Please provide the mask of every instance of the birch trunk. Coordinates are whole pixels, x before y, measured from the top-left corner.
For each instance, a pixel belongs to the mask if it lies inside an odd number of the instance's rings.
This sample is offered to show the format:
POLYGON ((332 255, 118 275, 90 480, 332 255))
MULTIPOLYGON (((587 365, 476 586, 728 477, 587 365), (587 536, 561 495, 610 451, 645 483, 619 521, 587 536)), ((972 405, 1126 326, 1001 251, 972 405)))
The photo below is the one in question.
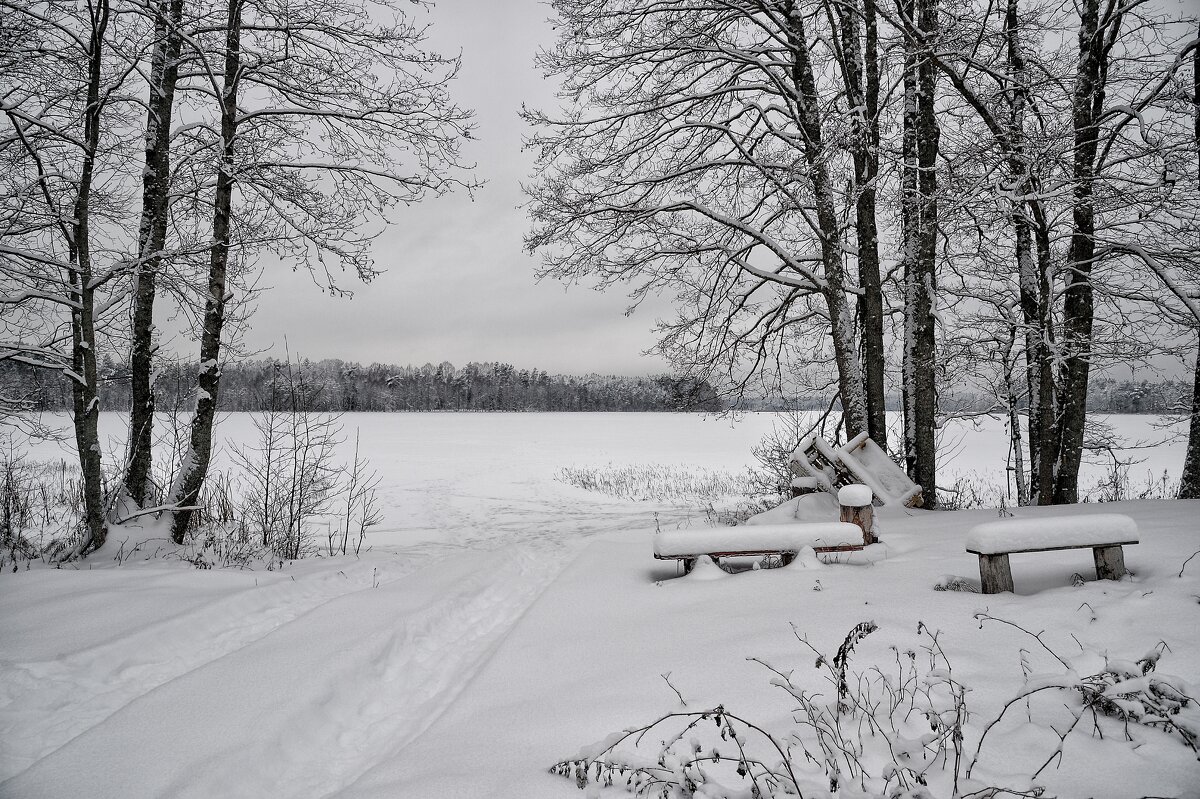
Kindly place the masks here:
POLYGON ((108 0, 100 0, 91 9, 91 27, 87 55, 87 102, 84 125, 82 166, 74 204, 68 260, 74 267, 69 276, 72 299, 76 306, 72 314, 72 391, 73 423, 82 476, 86 538, 77 551, 84 553, 102 546, 107 536, 98 427, 99 409, 95 323, 95 294, 90 246, 90 205, 96 158, 100 137, 102 106, 100 96, 103 73, 103 42, 109 19, 108 0))
POLYGON ((233 195, 236 185, 235 143, 238 117, 238 85, 240 69, 240 41, 242 0, 229 0, 223 82, 221 98, 221 156, 214 197, 213 238, 210 258, 207 292, 201 339, 196 408, 191 423, 190 445, 171 492, 170 503, 178 509, 172 511, 171 527, 172 539, 181 544, 210 464, 213 427, 217 405, 220 377, 219 362, 227 296, 227 273, 231 240, 230 223, 233 195))
POLYGON ((1073 503, 1078 501, 1078 475, 1083 452, 1087 392, 1092 352, 1092 336, 1094 317, 1094 292, 1091 280, 1095 250, 1095 215, 1093 193, 1100 117, 1104 104, 1107 51, 1105 44, 1105 30, 1120 28, 1121 11, 1114 9, 1106 16, 1104 27, 1099 24, 1099 0, 1081 0, 1078 64, 1072 111, 1074 132, 1072 231, 1065 292, 1063 332, 1064 366, 1063 384, 1060 391, 1061 441, 1057 462, 1053 499, 1055 504, 1073 503))
POLYGON ((1200 499, 1200 342, 1198 342, 1198 349, 1194 375, 1188 442, 1178 496, 1181 499, 1200 499))
POLYGON ((1039 245, 1036 255, 1031 221, 1042 218, 1042 212, 1028 164, 1024 132, 1029 93, 1027 67, 1022 48, 1021 27, 1018 0, 1008 0, 1005 13, 1005 34, 1008 69, 1013 85, 1007 124, 1007 161, 1014 188, 1022 200, 1015 202, 1012 212, 1020 301, 1024 324, 1026 382, 1028 391, 1029 477, 1030 492, 1022 502, 1047 503, 1052 496, 1054 451, 1045 447, 1050 435, 1048 428, 1054 412, 1052 371, 1049 344, 1051 335, 1049 312, 1049 248, 1047 236, 1044 252, 1040 244, 1044 231, 1039 224, 1039 245))
POLYGON ((169 209, 170 157, 172 115, 182 39, 180 32, 184 0, 160 0, 155 9, 155 44, 152 55, 145 135, 145 163, 135 288, 131 318, 131 398, 128 455, 123 487, 126 495, 139 507, 143 507, 147 499, 151 466, 155 401, 152 377, 154 348, 153 339, 153 316, 157 278, 165 244, 169 209))
POLYGON ((828 313, 838 376, 838 386, 847 436, 852 437, 868 428, 867 408, 862 366, 855 343, 854 323, 847 298, 842 249, 833 190, 825 159, 820 113, 813 70, 801 12, 795 3, 789 3, 788 42, 793 54, 792 77, 798 119, 809 179, 812 185, 816 209, 825 282, 822 292, 828 313))
MULTIPOLYGON (((1182 499, 1200 499, 1200 342, 1198 340, 1191 408, 1188 442, 1178 496, 1182 499)), ((1198 163, 1200 167, 1200 47, 1193 51, 1194 142, 1196 147, 1198 163)))
POLYGON ((936 464, 937 389, 936 335, 936 251, 938 227, 937 162, 940 134, 935 114, 936 71, 931 52, 938 30, 938 0, 916 0, 904 9, 911 18, 914 9, 919 36, 906 36, 904 134, 903 225, 905 269, 905 330, 904 391, 906 461, 910 477, 922 487, 923 507, 937 507, 936 464))
POLYGON ((855 222, 859 287, 862 292, 858 300, 858 315, 861 334, 862 367, 869 436, 883 448, 887 450, 887 431, 885 409, 885 360, 883 338, 883 307, 876 211, 876 185, 879 139, 878 113, 879 91, 878 38, 874 0, 864 0, 862 11, 865 27, 865 55, 858 22, 859 9, 853 5, 836 4, 841 46, 841 66, 852 130, 850 147, 854 168, 852 192, 855 200, 855 222))

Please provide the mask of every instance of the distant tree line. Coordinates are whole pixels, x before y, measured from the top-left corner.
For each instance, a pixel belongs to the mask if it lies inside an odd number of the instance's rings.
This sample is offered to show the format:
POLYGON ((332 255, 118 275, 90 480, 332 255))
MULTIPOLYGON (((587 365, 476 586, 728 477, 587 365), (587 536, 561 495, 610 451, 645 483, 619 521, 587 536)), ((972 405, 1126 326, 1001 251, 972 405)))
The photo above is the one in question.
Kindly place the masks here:
MULTIPOLYGON (((270 358, 225 364, 221 369, 222 388, 217 407, 223 411, 301 410, 338 412, 441 411, 719 411, 724 408, 714 389, 704 381, 667 376, 553 375, 538 369, 519 369, 508 363, 472 362, 460 368, 448 362, 420 366, 366 365, 334 359, 290 363, 270 358)), ((10 361, 0 361, 0 384, 12 395, 23 395, 35 410, 65 410, 71 406, 71 387, 66 380, 53 373, 10 361)), ((155 379, 159 410, 189 410, 196 394, 196 370, 192 364, 163 364, 155 379)), ((111 358, 102 358, 99 365, 101 410, 128 410, 131 387, 129 365, 111 358)))
MULTIPOLYGON (((1098 378, 1089 385, 1087 409, 1089 413, 1108 414, 1186 414, 1190 412, 1192 387, 1183 380, 1172 379, 1153 381, 1098 378)), ((787 399, 742 397, 733 407, 744 411, 824 411, 829 405, 829 398, 815 393, 811 396, 787 399)), ((996 398, 975 393, 945 391, 941 399, 947 416, 993 412, 1000 414, 1006 410, 997 406, 996 398)), ((902 411, 901 395, 892 393, 885 396, 886 409, 890 411, 902 411)), ((1016 408, 1024 414, 1028 411, 1027 402, 1016 402, 1016 408)))

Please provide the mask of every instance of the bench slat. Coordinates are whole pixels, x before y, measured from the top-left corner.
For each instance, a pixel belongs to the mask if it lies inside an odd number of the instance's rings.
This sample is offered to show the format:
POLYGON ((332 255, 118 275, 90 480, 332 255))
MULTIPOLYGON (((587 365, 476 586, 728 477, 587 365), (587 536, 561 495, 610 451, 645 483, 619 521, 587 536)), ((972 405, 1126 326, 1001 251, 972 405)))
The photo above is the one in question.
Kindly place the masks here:
POLYGON ((1001 551, 992 550, 982 551, 968 547, 966 551, 971 554, 984 555, 1014 554, 1070 550, 1075 549, 1090 549, 1139 544, 1139 540, 1135 538, 1127 540, 1108 542, 1045 547, 1035 548, 1012 549, 1001 551))
MULTIPOLYGON (((759 557, 771 555, 790 554, 798 554, 801 548, 783 548, 777 549, 697 552, 693 553, 664 555, 655 553, 654 558, 662 560, 686 560, 695 558, 705 555, 712 557, 759 557)), ((811 548, 818 554, 833 552, 861 551, 865 546, 846 544, 844 545, 816 546, 811 548)))

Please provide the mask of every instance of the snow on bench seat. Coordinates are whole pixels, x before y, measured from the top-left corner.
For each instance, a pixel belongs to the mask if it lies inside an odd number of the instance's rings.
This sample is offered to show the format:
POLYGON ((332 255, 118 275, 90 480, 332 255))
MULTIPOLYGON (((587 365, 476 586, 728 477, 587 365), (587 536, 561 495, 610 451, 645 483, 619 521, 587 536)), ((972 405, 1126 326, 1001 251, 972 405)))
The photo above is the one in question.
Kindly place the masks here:
POLYGON ((1120 579, 1126 575, 1122 545, 1138 544, 1138 530, 1133 518, 1119 514, 1074 514, 1067 516, 1035 518, 1007 519, 980 524, 970 530, 966 542, 966 551, 978 555, 982 592, 986 594, 1014 591, 1009 559, 1009 554, 1041 552, 1082 548, 1092 548, 1098 579, 1120 579))
POLYGON ((984 523, 971 528, 966 541, 966 551, 976 554, 992 554, 1047 551, 1138 543, 1138 528, 1133 519, 1121 514, 1075 514, 1077 515, 1034 518, 1011 518, 984 523))
POLYGON ((661 559, 680 559, 693 558, 699 555, 731 555, 737 553, 763 553, 798 552, 805 547, 816 549, 839 547, 863 547, 863 530, 855 524, 840 522, 822 522, 820 523, 742 526, 701 530, 664 530, 654 534, 655 557, 661 559))

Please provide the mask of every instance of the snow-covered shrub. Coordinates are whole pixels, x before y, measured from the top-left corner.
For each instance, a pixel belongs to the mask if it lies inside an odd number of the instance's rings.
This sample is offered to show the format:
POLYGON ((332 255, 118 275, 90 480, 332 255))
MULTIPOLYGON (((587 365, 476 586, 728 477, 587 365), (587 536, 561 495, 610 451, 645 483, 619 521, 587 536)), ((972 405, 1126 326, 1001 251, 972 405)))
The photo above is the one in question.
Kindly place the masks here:
POLYGON ((949 486, 938 486, 938 510, 961 510, 975 508, 996 508, 1008 502, 1004 487, 995 485, 974 474, 957 474, 949 486))
POLYGON ((550 772, 569 778, 582 788, 591 784, 624 787, 636 796, 681 799, 685 797, 768 797, 851 795, 867 797, 991 795, 1039 796, 1040 790, 1028 784, 994 787, 971 781, 965 776, 964 727, 967 721, 966 687, 956 679, 935 633, 922 624, 917 629, 927 642, 922 652, 893 650, 896 663, 886 668, 873 667, 864 672, 850 672, 850 660, 856 646, 877 627, 866 621, 849 631, 832 659, 798 636, 816 657, 815 664, 830 692, 801 687, 792 675, 755 658, 772 674, 771 685, 786 691, 797 707, 794 715, 796 726, 789 734, 777 734, 720 706, 701 711, 669 713, 650 723, 618 733, 551 767, 550 772))
POLYGON ((710 526, 735 526, 743 523, 749 519, 777 507, 779 503, 777 497, 755 497, 757 498, 742 499, 730 504, 711 502, 706 503, 704 509, 706 520, 710 526))
POLYGON ((955 575, 944 575, 933 585, 933 590, 938 591, 944 591, 978 593, 980 588, 970 579, 955 575))
POLYGON ((1073 658, 1064 657, 1046 644, 1040 636, 1008 621, 979 613, 976 619, 1003 623, 1028 635, 1061 665, 1062 670, 1039 674, 1027 674, 1024 688, 1006 703, 996 718, 986 725, 967 773, 971 773, 990 734, 1012 724, 1018 732, 1027 724, 1054 731, 1059 739, 1057 747, 1034 774, 1034 779, 1054 761, 1063 757, 1065 743, 1071 735, 1088 734, 1098 738, 1134 741, 1132 729, 1137 726, 1160 730, 1196 753, 1200 742, 1200 704, 1188 682, 1178 677, 1157 672, 1157 666, 1166 646, 1163 642, 1133 662, 1085 650, 1073 658), (1097 671, 1091 667, 1098 661, 1103 664, 1097 671))
POLYGON ((694 712, 674 712, 613 735, 550 768, 583 788, 594 785, 623 787, 636 796, 675 799, 695 797, 859 797, 877 799, 960 797, 1042 796, 1044 789, 1035 783, 1046 769, 1063 758, 1066 740, 1076 734, 1141 745, 1133 728, 1152 729, 1195 751, 1200 740, 1200 709, 1187 681, 1157 671, 1164 643, 1132 662, 1086 652, 1071 661, 1054 652, 1039 634, 981 612, 978 620, 1004 623, 1032 637, 1063 669, 1050 675, 1029 674, 1029 651, 1021 650, 1026 686, 1004 704, 997 717, 983 725, 973 724, 965 699, 970 690, 956 676, 936 633, 919 622, 920 650, 892 648, 895 662, 854 672, 848 667, 856 646, 877 628, 866 621, 849 632, 831 659, 798 634, 797 639, 811 651, 826 690, 806 686, 794 671, 785 671, 752 657, 772 674, 771 685, 786 691, 793 704, 794 729, 783 732, 770 730, 721 706, 694 712), (1013 749, 997 742, 1006 735, 1026 743, 1033 731, 1054 741, 1024 764, 1013 758, 1013 749))

